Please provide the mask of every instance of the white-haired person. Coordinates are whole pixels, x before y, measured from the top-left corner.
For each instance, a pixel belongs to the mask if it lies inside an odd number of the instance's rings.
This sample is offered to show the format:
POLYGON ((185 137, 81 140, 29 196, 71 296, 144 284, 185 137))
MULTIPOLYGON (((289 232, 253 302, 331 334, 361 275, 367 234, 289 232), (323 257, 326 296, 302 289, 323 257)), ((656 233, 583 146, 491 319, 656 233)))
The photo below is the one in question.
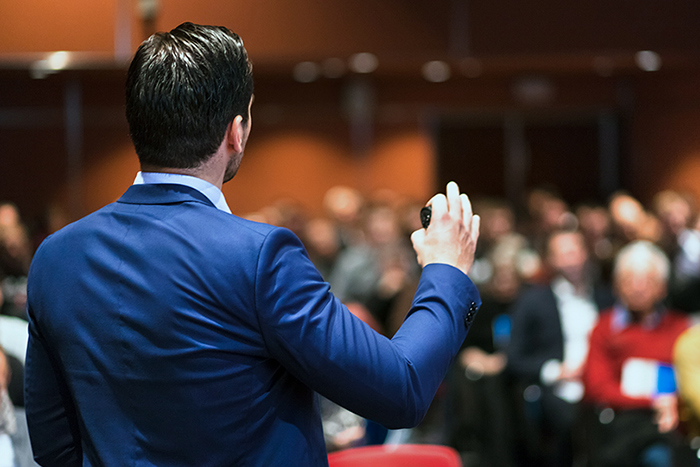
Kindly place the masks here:
POLYGON ((617 302, 613 308, 603 312, 591 335, 589 352, 583 375, 586 401, 595 407, 597 416, 590 436, 592 465, 601 466, 673 466, 675 430, 678 424, 677 398, 672 366, 674 345, 677 339, 691 324, 686 315, 667 309, 662 303, 666 297, 670 266, 668 258, 658 247, 647 241, 636 241, 625 246, 617 255, 613 272, 613 279, 617 302))

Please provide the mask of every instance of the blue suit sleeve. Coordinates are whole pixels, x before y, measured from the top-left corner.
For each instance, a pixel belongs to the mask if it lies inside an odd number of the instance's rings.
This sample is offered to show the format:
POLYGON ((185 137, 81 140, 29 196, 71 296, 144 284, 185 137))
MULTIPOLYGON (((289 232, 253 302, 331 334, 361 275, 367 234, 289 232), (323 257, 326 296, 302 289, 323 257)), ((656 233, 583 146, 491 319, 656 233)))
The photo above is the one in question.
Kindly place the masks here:
POLYGON ((55 466, 73 466, 77 467, 82 465, 82 450, 76 412, 65 381, 52 358, 37 327, 30 307, 28 307, 29 325, 29 336, 26 360, 25 377, 25 398, 26 414, 30 437, 35 460, 44 467, 55 466))
POLYGON ((463 340, 480 300, 476 287, 462 272, 450 266, 436 264, 425 267, 410 311, 403 325, 391 340, 377 333, 349 312, 331 292, 328 284, 322 280, 298 239, 288 231, 281 229, 272 232, 265 241, 260 255, 256 277, 256 305, 264 340, 272 356, 297 378, 324 396, 358 414, 392 428, 415 426, 421 421, 463 340))

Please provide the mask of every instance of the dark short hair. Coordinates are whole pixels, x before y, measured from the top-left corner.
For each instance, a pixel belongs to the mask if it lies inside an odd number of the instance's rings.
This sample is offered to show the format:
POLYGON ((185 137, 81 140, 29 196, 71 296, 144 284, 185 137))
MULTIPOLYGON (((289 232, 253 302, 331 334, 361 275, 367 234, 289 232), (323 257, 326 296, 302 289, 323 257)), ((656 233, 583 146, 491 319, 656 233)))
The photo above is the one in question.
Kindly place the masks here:
POLYGON ((141 164, 149 164, 161 167, 186 168, 196 167, 213 155, 223 140, 228 124, 240 114, 246 123, 248 119, 248 106, 253 93, 252 67, 240 37, 226 27, 197 25, 190 23, 184 23, 167 33, 156 33, 140 45, 129 67, 126 85, 126 113, 130 134, 141 164))

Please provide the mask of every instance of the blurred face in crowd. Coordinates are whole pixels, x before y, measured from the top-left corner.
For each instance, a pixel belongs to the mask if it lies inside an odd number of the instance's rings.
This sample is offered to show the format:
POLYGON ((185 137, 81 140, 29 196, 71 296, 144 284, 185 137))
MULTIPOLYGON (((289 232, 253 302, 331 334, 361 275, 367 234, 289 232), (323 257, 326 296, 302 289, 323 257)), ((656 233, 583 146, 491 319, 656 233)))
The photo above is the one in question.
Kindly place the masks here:
POLYGON ((491 278, 489 290, 496 299, 506 302, 514 300, 517 296, 521 285, 521 281, 517 270, 515 266, 511 264, 495 265, 493 274, 491 278))
POLYGON ((0 227, 10 227, 18 225, 20 223, 20 219, 19 212, 16 207, 12 204, 8 203, 2 203, 0 206, 0 227))
POLYGON ((348 187, 340 186, 336 186, 328 190, 324 198, 324 205, 331 217, 341 223, 352 223, 357 221, 361 213, 363 201, 361 196, 358 191, 348 187))
POLYGON ((677 192, 667 190, 656 195, 654 202, 657 215, 666 228, 674 235, 678 235, 689 226, 693 215, 693 208, 689 200, 677 192))
POLYGON ((340 242, 334 224, 329 220, 322 218, 316 218, 308 222, 305 232, 305 237, 311 249, 316 253, 324 257, 330 258, 336 255, 340 248, 340 242))
POLYGON ((378 207, 372 209, 368 215, 366 221, 366 225, 367 237, 370 242, 375 245, 382 245, 390 243, 399 238, 400 231, 397 216, 394 210, 388 207, 378 207))
POLYGON ((610 217, 608 211, 603 207, 582 207, 577 210, 577 215, 580 227, 585 236, 595 239, 604 237, 609 233, 610 227, 610 217))
POLYGON ((541 208, 542 224, 547 231, 551 231, 563 227, 567 220, 567 207, 564 201, 555 197, 553 197, 546 200, 541 208))
POLYGON ((482 220, 482 231, 481 235, 488 240, 496 240, 510 233, 514 230, 514 215, 510 209, 502 207, 493 207, 495 208, 487 209, 484 213, 482 220))
POLYGON ((645 267, 640 267, 637 265, 629 265, 618 270, 615 279, 615 286, 618 297, 623 304, 633 313, 643 316, 652 313, 657 303, 664 299, 667 291, 665 282, 656 268, 649 264, 645 267))
POLYGON ((634 198, 628 195, 621 194, 614 197, 609 206, 610 211, 613 221, 620 231, 629 239, 636 239, 644 221, 645 215, 643 206, 634 198))
POLYGON ((585 277, 585 272, 588 256, 583 237, 579 232, 562 232, 553 235, 549 240, 547 260, 554 273, 559 274, 575 285, 581 284, 585 277))
POLYGON ((546 191, 538 190, 534 190, 529 194, 528 201, 528 210, 531 217, 537 221, 539 229, 545 232, 552 232, 558 229, 567 228, 572 216, 569 212, 566 202, 559 197, 546 191))

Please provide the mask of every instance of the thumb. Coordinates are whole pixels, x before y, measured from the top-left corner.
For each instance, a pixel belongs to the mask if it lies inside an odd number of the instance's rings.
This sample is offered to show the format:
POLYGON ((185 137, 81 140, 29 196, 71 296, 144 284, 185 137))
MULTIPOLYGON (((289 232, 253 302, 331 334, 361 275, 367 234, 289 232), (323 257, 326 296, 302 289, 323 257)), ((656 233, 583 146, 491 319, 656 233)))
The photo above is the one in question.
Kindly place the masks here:
POLYGON ((425 237, 425 229, 418 229, 412 233, 411 237, 411 241, 413 246, 414 251, 416 252, 418 263, 423 266, 421 255, 425 237))

